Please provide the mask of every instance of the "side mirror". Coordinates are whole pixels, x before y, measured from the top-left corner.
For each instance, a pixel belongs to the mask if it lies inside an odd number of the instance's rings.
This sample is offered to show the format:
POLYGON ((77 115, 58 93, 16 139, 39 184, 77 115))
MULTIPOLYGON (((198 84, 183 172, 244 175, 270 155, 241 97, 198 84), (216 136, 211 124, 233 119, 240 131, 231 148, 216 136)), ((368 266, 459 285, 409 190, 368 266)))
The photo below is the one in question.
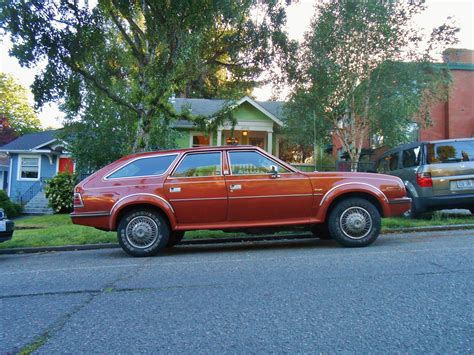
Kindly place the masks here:
POLYGON ((279 178, 280 176, 280 174, 278 174, 278 166, 272 165, 271 166, 271 178, 279 178))

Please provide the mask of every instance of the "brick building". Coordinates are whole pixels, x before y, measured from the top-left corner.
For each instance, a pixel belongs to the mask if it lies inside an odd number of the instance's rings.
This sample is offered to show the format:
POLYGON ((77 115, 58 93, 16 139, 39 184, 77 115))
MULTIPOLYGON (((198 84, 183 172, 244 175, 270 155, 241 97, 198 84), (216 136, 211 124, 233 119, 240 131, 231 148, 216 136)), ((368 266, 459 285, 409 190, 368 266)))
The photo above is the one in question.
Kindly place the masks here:
MULTIPOLYGON (((444 51, 443 59, 448 65, 449 70, 452 77, 452 85, 448 101, 435 104, 431 111, 432 124, 428 127, 413 132, 413 138, 422 141, 458 138, 465 138, 474 137, 474 50, 466 49, 448 49, 444 51)), ((374 142, 368 139, 363 152, 362 161, 367 160, 375 160, 385 151, 391 147, 380 146, 374 142)), ((333 155, 338 158, 344 157, 342 145, 338 138, 333 135, 333 155)))
POLYGON ((444 52, 444 61, 447 62, 453 81, 449 98, 447 102, 436 104, 433 108, 431 113, 433 124, 429 127, 420 131, 420 141, 431 140, 457 138, 474 137, 474 50, 462 49, 449 49, 444 52))

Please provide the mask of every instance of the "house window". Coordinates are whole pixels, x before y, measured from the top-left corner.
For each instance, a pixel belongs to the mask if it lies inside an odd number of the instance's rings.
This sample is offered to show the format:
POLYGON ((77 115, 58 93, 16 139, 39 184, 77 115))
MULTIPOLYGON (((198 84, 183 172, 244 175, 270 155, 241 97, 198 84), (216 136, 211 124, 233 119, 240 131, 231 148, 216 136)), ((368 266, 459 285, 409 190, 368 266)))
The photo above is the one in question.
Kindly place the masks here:
POLYGON ((22 179, 32 179, 36 180, 39 179, 39 173, 40 157, 20 157, 20 165, 19 178, 22 179))
POLYGON ((210 136, 208 136, 201 134, 193 134, 192 137, 192 147, 199 147, 210 146, 210 136))

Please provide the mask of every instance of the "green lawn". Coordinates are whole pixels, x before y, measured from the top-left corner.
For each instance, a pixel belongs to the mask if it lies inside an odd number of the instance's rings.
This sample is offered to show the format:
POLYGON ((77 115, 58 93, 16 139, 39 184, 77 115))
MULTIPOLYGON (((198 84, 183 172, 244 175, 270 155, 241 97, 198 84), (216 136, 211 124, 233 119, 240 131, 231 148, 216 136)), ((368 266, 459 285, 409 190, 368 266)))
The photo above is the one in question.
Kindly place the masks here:
MULTIPOLYGON (((40 229, 26 229, 16 230, 12 240, 0 244, 0 249, 22 247, 58 246, 65 245, 78 245, 94 243, 116 243, 116 236, 115 232, 105 232, 89 227, 73 225, 68 215, 53 215, 49 216, 28 217, 15 221, 16 226, 21 227, 35 227, 40 229)), ((439 213, 435 213, 432 218, 412 220, 403 218, 391 218, 383 219, 383 230, 387 230, 397 228, 402 228, 445 225, 462 224, 474 224, 474 216, 452 215, 444 215, 439 213)), ((194 231, 186 233, 185 239, 194 239, 232 237, 245 235, 240 233, 225 233, 221 231, 194 231)))

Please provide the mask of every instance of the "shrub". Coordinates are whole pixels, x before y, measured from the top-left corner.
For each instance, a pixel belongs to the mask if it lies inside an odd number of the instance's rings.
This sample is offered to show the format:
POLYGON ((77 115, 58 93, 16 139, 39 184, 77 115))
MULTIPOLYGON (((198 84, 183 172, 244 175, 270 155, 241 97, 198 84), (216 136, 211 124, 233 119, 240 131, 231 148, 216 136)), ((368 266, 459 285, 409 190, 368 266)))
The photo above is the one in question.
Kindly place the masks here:
POLYGON ((0 190, 0 208, 3 208, 8 217, 11 218, 16 217, 21 214, 22 210, 22 206, 18 204, 11 201, 6 192, 2 190, 0 190))
POLYGON ((49 204, 53 209, 56 213, 65 213, 73 211, 73 195, 74 189, 76 182, 76 178, 75 174, 63 173, 58 173, 54 178, 50 179, 46 182, 45 190, 45 194, 49 201, 49 204))

